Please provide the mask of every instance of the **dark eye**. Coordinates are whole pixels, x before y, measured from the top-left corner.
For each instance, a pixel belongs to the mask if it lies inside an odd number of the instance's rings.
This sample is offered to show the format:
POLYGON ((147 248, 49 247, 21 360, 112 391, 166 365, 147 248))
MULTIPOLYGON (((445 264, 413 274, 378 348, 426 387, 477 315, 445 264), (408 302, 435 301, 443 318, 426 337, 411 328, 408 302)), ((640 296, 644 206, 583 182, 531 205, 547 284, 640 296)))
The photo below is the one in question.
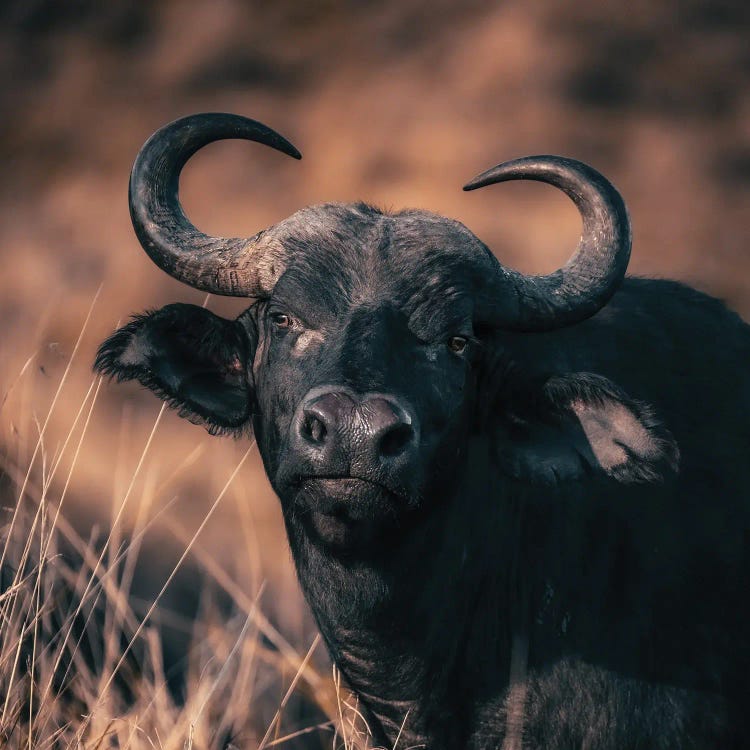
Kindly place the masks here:
POLYGON ((448 340, 447 345, 450 350, 455 353, 462 353, 465 349, 468 342, 467 338, 459 336, 453 336, 448 340))
POLYGON ((292 324, 292 320, 290 316, 286 314, 282 313, 272 313, 270 317, 272 322, 276 327, 281 328, 289 328, 292 324))

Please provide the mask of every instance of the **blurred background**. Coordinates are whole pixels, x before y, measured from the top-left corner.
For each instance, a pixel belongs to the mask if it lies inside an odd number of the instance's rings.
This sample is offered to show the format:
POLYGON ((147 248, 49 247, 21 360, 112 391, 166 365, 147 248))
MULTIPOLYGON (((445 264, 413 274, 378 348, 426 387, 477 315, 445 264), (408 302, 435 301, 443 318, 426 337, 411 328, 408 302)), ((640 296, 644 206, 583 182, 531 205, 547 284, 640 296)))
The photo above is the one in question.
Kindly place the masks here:
MULTIPOLYGON (((533 153, 560 153, 590 162, 620 187, 635 226, 632 273, 680 279, 721 298, 750 318, 750 5, 742 0, 591 1, 580 2, 404 0, 245 1, 7 0, 0 5, 0 257, 0 455, 6 486, 25 473, 41 430, 48 466, 59 456, 60 464, 50 483, 61 491, 66 482, 65 511, 85 534, 121 513, 126 530, 152 517, 177 497, 144 538, 142 598, 159 588, 249 445, 214 436, 166 412, 139 467, 161 404, 134 384, 103 384, 77 455, 78 413, 93 379, 91 365, 97 345, 130 314, 179 300, 202 304, 206 297, 173 281, 149 262, 131 231, 126 194, 130 166, 142 142, 163 123, 196 111, 233 111, 265 122, 292 140, 305 155, 299 163, 251 143, 226 141, 203 149, 187 166, 182 182, 182 201, 193 222, 211 234, 250 235, 308 203, 361 200, 387 207, 421 207, 462 220, 507 264, 528 272, 548 272, 562 263, 576 243, 580 227, 577 213, 566 197, 547 186, 514 183, 464 195, 459 188, 478 172, 506 159, 533 153), (72 362, 77 339, 99 288, 91 315, 72 362)), ((194 548, 229 574, 251 597, 266 580, 261 606, 286 637, 305 651, 314 630, 296 586, 276 501, 253 452, 230 487, 194 548)), ((172 586, 175 602, 198 595, 196 577, 187 576, 172 586)), ((244 303, 213 297, 206 304, 220 314, 235 315, 244 303)), ((43 456, 37 456, 30 481, 45 482, 43 456)))

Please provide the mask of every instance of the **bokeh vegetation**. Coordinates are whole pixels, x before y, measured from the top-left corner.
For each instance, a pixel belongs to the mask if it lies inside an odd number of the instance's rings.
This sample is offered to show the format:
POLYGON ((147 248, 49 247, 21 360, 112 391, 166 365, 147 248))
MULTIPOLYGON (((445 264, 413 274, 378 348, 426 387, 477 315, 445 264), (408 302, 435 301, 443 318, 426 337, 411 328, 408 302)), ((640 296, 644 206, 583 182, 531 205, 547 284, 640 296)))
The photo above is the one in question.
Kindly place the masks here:
MULTIPOLYGON (((239 645, 231 679, 219 680, 220 663, 238 641, 252 602, 281 639, 275 643, 253 618, 243 636, 278 666, 253 673, 267 691, 255 688, 242 731, 261 738, 296 673, 283 651, 302 659, 317 633, 297 589, 278 509, 255 452, 248 456, 205 525, 206 515, 249 448, 247 443, 210 437, 200 428, 180 420, 134 384, 99 384, 89 370, 97 344, 130 313, 180 300, 204 304, 225 315, 236 314, 243 302, 205 297, 172 281, 150 263, 132 235, 126 201, 127 174, 141 142, 159 125, 189 112, 224 109, 260 119, 287 135, 305 154, 300 164, 247 143, 215 143, 196 156, 183 175, 183 203, 196 224, 214 234, 249 235, 311 202, 363 200, 387 207, 419 206, 463 220, 505 261, 527 272, 547 271, 564 261, 578 236, 578 216, 568 200, 549 187, 518 183, 464 195, 459 187, 476 173, 504 159, 531 153, 561 153, 589 161, 617 183, 628 203, 634 226, 633 273, 682 278, 750 315, 750 47, 750 5, 709 0, 552 3, 535 0, 497 2, 322 0, 316 3, 176 0, 134 4, 125 0, 9 0, 0 6, 0 260, 0 492, 6 529, 21 497, 27 505, 13 534, 2 539, 24 552, 18 529, 34 530, 22 586, 4 561, 2 638, 19 676, 27 667, 27 641, 7 624, 47 634, 55 579, 71 585, 65 610, 81 599, 80 581, 91 580, 100 598, 83 605, 92 622, 103 616, 105 650, 75 667, 90 699, 111 673, 114 644, 131 638, 198 528, 202 528, 152 616, 164 627, 160 637, 146 627, 136 640, 145 689, 158 683, 153 638, 159 637, 168 664, 186 664, 191 686, 185 706, 180 706, 178 679, 169 693, 135 693, 135 706, 146 700, 167 708, 142 721, 163 737, 166 725, 183 728, 210 683, 224 700, 252 645, 239 645), (64 497, 67 557, 54 556, 49 516, 64 497), (111 571, 108 584, 84 557, 98 556, 114 526, 101 568, 111 571), (49 499, 41 515, 34 509, 43 497, 49 499)), ((331 705, 301 692, 288 714, 289 726, 326 721, 331 705)), ((35 668, 44 682, 57 640, 39 648, 16 691, 28 689, 35 668)), ((330 691, 330 672, 320 646, 311 661, 330 691)), ((48 718, 64 710, 50 704, 48 718)))

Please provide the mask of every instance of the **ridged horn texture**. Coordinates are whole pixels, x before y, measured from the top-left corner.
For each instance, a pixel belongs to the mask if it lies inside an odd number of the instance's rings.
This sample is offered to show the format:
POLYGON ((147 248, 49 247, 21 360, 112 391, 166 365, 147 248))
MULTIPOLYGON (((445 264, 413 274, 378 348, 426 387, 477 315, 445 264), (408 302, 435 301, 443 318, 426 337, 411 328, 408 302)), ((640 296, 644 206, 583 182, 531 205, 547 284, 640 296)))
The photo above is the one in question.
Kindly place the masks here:
POLYGON ((258 142, 298 159, 302 157, 293 145, 275 131, 256 121, 237 115, 222 113, 204 113, 181 118, 161 128, 149 138, 136 158, 130 178, 129 197, 131 218, 139 241, 152 260, 171 276, 197 289, 220 295, 257 297, 267 295, 284 266, 285 253, 279 242, 270 242, 261 231, 251 238, 231 238, 215 237, 202 233, 187 219, 178 198, 180 172, 190 157, 205 145, 222 139, 243 139, 258 142))
POLYGON ((522 331, 544 331, 575 324, 593 315, 607 303, 622 282, 629 261, 631 245, 630 223, 623 199, 611 183, 597 171, 580 161, 551 155, 541 155, 521 158, 501 164, 481 174, 464 186, 464 190, 472 190, 496 183, 520 179, 541 181, 560 188, 574 201, 582 217, 582 235, 576 251, 563 267, 548 275, 528 276, 498 265, 498 273, 479 303, 478 312, 487 322, 522 331))

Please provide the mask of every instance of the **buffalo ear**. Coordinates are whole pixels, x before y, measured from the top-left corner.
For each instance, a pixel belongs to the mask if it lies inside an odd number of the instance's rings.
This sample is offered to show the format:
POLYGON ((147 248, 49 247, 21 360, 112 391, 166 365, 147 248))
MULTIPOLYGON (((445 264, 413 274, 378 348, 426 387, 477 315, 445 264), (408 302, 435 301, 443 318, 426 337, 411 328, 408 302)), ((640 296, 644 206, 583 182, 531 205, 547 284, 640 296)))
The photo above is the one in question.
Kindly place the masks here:
POLYGON ((257 337, 254 328, 249 322, 229 321, 195 305, 173 304, 156 311, 136 316, 125 326, 119 329, 100 346, 93 369, 120 381, 134 379, 153 391, 183 416, 196 423, 204 424, 212 432, 239 431, 248 425, 252 409, 253 395, 249 372, 257 337))
POLYGON ((584 373, 550 377, 524 398, 516 399, 511 411, 506 410, 502 421, 500 455, 506 469, 515 477, 547 483, 578 479, 591 474, 604 475, 623 483, 655 482, 664 480, 678 470, 679 449, 670 432, 658 422, 649 406, 630 398, 606 378, 584 373))

